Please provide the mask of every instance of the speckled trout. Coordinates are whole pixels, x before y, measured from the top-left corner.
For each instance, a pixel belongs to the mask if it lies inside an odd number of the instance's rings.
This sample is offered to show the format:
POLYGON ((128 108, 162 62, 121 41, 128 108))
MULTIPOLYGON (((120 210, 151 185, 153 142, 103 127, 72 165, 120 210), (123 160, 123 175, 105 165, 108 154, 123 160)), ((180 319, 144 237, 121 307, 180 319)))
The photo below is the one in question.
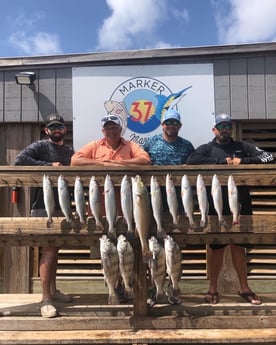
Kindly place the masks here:
POLYGON ((53 224, 53 220, 52 218, 54 213, 55 207, 54 193, 52 183, 49 176, 44 174, 43 177, 43 196, 45 208, 48 217, 47 222, 47 227, 51 227, 52 222, 53 224))
POLYGON ((233 216, 233 220, 232 224, 234 225, 239 224, 239 220, 240 206, 239 201, 238 190, 233 177, 231 174, 228 179, 228 197, 229 205, 231 212, 233 216))
POLYGON ((126 175, 122 178, 120 190, 121 206, 123 217, 127 225, 127 231, 132 234, 134 232, 133 225, 133 207, 132 196, 131 185, 130 183, 127 175, 126 175))
POLYGON ((96 225, 96 230, 101 231, 105 230, 101 220, 101 205, 99 188, 98 183, 96 180, 95 176, 90 177, 89 188, 89 203, 90 209, 92 214, 95 219, 96 225))

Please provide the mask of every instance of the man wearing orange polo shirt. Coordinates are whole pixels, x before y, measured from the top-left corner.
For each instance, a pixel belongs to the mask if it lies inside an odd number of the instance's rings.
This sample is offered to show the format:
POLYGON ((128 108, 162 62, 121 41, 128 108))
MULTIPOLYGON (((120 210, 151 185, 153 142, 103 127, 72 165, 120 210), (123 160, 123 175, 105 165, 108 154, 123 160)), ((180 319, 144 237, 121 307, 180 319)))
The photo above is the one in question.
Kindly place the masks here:
POLYGON ((126 140, 121 137, 122 128, 120 120, 116 115, 108 115, 101 119, 102 130, 104 137, 100 140, 92 141, 84 146, 71 157, 71 166, 98 165, 110 166, 139 165, 145 165, 152 164, 149 155, 137 144, 131 141, 126 140))

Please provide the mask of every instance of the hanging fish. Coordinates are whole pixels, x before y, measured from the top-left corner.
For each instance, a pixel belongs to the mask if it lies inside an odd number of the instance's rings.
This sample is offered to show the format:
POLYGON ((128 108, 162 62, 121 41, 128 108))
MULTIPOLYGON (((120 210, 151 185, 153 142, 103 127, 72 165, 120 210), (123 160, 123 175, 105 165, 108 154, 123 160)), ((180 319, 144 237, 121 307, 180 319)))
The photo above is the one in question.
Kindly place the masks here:
POLYGON ((193 216, 194 207, 192 187, 191 186, 187 175, 182 176, 181 185, 181 193, 182 201, 185 213, 189 220, 189 223, 190 229, 195 229, 196 225, 193 216))
POLYGON ((53 219, 52 219, 55 209, 54 191, 53 188, 52 183, 49 176, 44 174, 43 177, 43 196, 45 208, 48 217, 47 222, 47 227, 50 228, 53 222, 53 219))
POLYGON ((152 253, 152 258, 148 262, 149 269, 151 275, 152 283, 155 289, 155 291, 151 299, 150 306, 155 305, 158 301, 161 302, 164 300, 165 295, 164 291, 164 287, 166 272, 166 263, 165 252, 164 248, 161 244, 156 237, 152 236, 149 240, 149 248, 152 253))
POLYGON ((84 191, 83 184, 81 180, 80 176, 76 176, 75 180, 74 189, 74 197, 76 209, 76 212, 79 218, 81 224, 85 224, 86 220, 85 222, 86 207, 84 191))
POLYGON ((127 175, 125 175, 122 180, 121 182, 120 195, 121 202, 121 206, 123 217, 127 224, 127 230, 129 234, 133 234, 134 231, 133 226, 133 207, 132 196, 131 185, 128 179, 127 175))
POLYGON ((168 208, 173 220, 173 225, 176 229, 178 227, 179 217, 179 206, 177 197, 176 190, 173 180, 173 178, 171 174, 167 174, 166 177, 166 193, 168 208))
POLYGON ((62 212, 66 219, 66 221, 71 223, 73 220, 72 212, 71 207, 71 201, 70 194, 68 189, 67 184, 63 175, 60 175, 58 178, 58 198, 60 207, 62 212))
POLYGON ((119 258, 116 246, 114 244, 107 235, 103 234, 100 239, 100 250, 101 260, 103 271, 105 282, 108 288, 109 295, 108 300, 108 304, 113 304, 111 305, 119 304, 119 300, 115 290, 118 284, 120 275, 119 270, 119 258))
POLYGON ((161 238, 166 234, 162 226, 162 225, 163 204, 161 190, 157 179, 156 176, 151 176, 150 187, 151 202, 153 214, 153 216, 156 222, 157 226, 157 237, 161 238))
POLYGON ((124 287, 124 296, 128 298, 133 298, 134 296, 133 286, 134 278, 134 252, 132 247, 130 243, 127 239, 125 235, 122 234, 118 236, 117 243, 117 249, 119 257, 119 267, 122 279, 123 279, 124 287))
POLYGON ((104 191, 105 209, 106 217, 108 224, 108 233, 114 237, 116 236, 115 224, 117 216, 116 197, 115 193, 115 189, 112 181, 110 175, 106 175, 105 181, 104 184, 104 191))
POLYGON ((151 255, 148 246, 148 239, 147 239, 149 231, 150 221, 150 202, 148 192, 140 176, 136 174, 136 177, 131 177, 132 185, 133 212, 136 230, 138 233, 141 245, 142 253, 144 260, 148 258, 151 255))
POLYGON ((200 227, 203 228, 206 226, 207 222, 207 218, 209 209, 209 205, 208 200, 206 188, 204 181, 201 175, 199 174, 197 177, 196 186, 197 196, 199 208, 201 216, 200 227))
POLYGON ((101 220, 101 205, 99 188, 98 183, 96 180, 95 176, 92 176, 89 183, 89 203, 90 209, 92 214, 95 219, 96 225, 96 230, 102 232, 104 229, 104 227, 101 220))
POLYGON ((181 262, 182 260, 182 255, 181 250, 178 244, 174 240, 171 236, 167 235, 164 239, 164 244, 166 263, 166 271, 168 275, 170 282, 168 288, 168 292, 167 294, 169 303, 174 304, 178 304, 182 301, 177 297, 180 293, 179 282, 181 278, 182 272, 181 262))
POLYGON ((231 174, 228 179, 228 197, 229 205, 231 212, 233 216, 233 220, 232 224, 234 225, 239 224, 239 218, 240 208, 239 199, 238 190, 233 177, 231 174))
POLYGON ((222 190, 220 182, 216 174, 214 174, 212 179, 211 192, 212 197, 214 205, 214 207, 217 213, 220 227, 221 226, 225 226, 226 224, 222 214, 223 210, 223 205, 222 190))

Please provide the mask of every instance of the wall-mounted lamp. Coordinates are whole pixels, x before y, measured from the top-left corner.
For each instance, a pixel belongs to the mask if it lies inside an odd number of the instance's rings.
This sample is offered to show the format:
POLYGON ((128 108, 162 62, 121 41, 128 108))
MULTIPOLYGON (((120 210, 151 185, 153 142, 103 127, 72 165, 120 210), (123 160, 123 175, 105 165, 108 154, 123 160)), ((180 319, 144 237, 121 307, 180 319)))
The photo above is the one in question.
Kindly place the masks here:
POLYGON ((19 73, 15 75, 15 79, 17 84, 22 85, 27 85, 29 86, 33 84, 36 78, 36 73, 34 72, 19 72, 19 73))

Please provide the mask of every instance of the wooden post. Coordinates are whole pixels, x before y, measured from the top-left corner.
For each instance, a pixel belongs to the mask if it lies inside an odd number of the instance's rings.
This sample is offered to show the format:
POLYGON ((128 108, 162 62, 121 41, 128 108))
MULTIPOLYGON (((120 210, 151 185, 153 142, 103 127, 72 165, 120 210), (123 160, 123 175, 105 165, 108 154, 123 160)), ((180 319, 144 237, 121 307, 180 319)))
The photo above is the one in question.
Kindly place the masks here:
POLYGON ((134 281, 134 316, 147 316, 147 265, 143 262, 140 242, 137 240, 134 244, 134 253, 135 261, 134 270, 135 274, 134 281))

